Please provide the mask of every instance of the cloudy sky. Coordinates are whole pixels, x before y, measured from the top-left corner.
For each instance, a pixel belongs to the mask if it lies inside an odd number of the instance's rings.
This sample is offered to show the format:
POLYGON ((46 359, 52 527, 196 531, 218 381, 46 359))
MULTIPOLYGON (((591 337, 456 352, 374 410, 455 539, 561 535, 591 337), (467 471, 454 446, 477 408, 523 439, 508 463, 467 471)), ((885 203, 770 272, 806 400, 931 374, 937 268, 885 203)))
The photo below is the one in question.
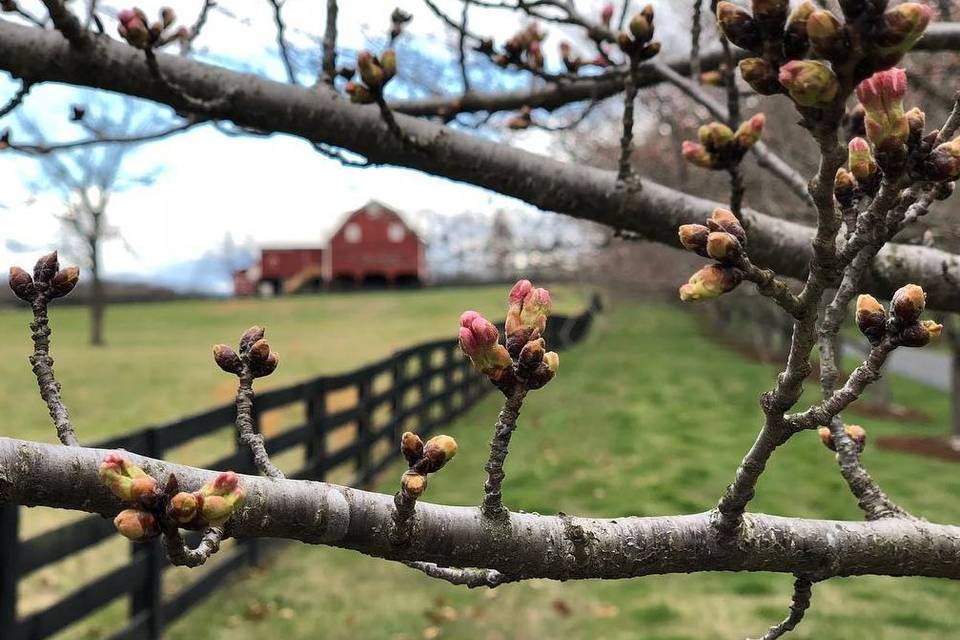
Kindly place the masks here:
MULTIPOLYGON (((344 212, 376 198, 416 217, 418 212, 494 211, 498 208, 524 208, 524 203, 474 187, 404 169, 385 168, 351 169, 318 154, 305 141, 281 135, 268 138, 228 137, 208 126, 138 148, 124 166, 133 173, 161 169, 153 185, 132 188, 114 196, 109 211, 110 220, 127 242, 107 241, 104 253, 107 273, 153 273, 168 265, 193 260, 221 243, 227 231, 239 242, 251 238, 260 242, 320 239, 344 212)), ((63 210, 60 198, 37 187, 37 162, 6 151, 0 157, 0 265, 16 263, 58 243, 60 228, 54 216, 63 210)), ((221 0, 196 43, 203 57, 282 80, 285 74, 277 56, 270 3, 251 0, 221 0)), ((392 7, 399 6, 415 15, 405 37, 420 52, 447 60, 452 37, 419 0, 353 0, 340 2, 339 46, 354 50, 371 46, 384 36, 392 7)), ((67 120, 69 105, 89 100, 91 93, 49 84, 35 87, 19 111, 36 122, 49 140, 71 140, 84 134, 67 120)), ((324 27, 324 3, 317 0, 287 0, 284 10, 291 43, 308 50, 324 27)), ((517 19, 507 12, 477 11, 471 17, 471 29, 502 41, 518 28, 517 19)), ((170 0, 166 3, 143 0, 138 5, 152 16, 163 3, 174 7, 182 24, 191 24, 203 3, 199 0, 170 0)), ((533 132, 509 138, 511 143, 546 153, 552 152, 547 134, 533 132)), ((17 141, 27 141, 15 114, 0 120, 0 128, 10 127, 17 141)), ((19 85, 0 73, 0 103, 19 85)), ((553 26, 545 49, 550 56, 564 33, 553 26)), ((24 0, 20 4, 42 16, 41 3, 24 0)), ((579 1, 582 10, 598 10, 602 2, 579 1)), ((440 0, 438 4, 456 13, 459 2, 440 0)), ((116 31, 112 19, 108 24, 110 34, 116 31)), ((111 16, 111 4, 100 3, 111 16)), ((170 116, 169 109, 157 113, 170 116)))

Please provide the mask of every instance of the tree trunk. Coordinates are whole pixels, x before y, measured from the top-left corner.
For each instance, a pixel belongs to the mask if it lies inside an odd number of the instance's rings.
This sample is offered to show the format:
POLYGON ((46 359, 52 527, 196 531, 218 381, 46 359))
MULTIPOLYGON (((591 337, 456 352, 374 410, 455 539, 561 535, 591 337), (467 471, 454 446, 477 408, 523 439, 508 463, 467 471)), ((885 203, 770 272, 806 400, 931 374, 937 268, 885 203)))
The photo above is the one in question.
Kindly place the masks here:
POLYGON ((90 345, 95 346, 101 346, 105 344, 103 336, 103 325, 105 305, 106 304, 102 281, 100 277, 99 232, 99 215, 94 215, 95 229, 89 240, 92 287, 89 301, 90 317, 90 345))

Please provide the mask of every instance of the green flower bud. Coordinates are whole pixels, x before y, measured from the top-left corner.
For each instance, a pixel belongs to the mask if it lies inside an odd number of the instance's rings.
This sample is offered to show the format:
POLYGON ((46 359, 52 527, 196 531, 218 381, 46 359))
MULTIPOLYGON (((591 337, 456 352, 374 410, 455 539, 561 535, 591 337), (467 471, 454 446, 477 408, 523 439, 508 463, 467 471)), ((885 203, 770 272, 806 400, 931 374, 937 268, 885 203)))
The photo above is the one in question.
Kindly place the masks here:
POLYGON ((713 264, 701 269, 692 275, 687 283, 680 287, 679 293, 682 301, 697 301, 715 298, 736 288, 742 280, 742 273, 736 268, 713 264))
POLYGON ((751 51, 758 52, 762 50, 763 42, 759 27, 753 17, 747 12, 730 2, 724 2, 717 3, 716 15, 720 29, 729 41, 739 47, 751 51))
POLYGON ((739 62, 738 67, 744 80, 756 91, 762 95, 772 95, 780 93, 783 90, 773 66, 769 62, 762 58, 747 58, 739 62))
POLYGON ((832 103, 836 97, 839 87, 836 76, 832 70, 824 64, 810 60, 795 60, 787 63, 780 68, 778 80, 797 104, 808 107, 819 107, 826 106, 832 103))

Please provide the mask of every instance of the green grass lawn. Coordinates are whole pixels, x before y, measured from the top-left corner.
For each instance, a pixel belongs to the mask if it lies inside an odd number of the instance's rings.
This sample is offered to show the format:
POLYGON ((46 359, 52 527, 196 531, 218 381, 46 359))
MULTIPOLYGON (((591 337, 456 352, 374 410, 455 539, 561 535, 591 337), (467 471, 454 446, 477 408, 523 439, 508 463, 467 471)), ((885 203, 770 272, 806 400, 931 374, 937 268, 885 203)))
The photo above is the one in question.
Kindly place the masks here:
MULTIPOLYGON (((563 353, 559 377, 527 400, 506 466, 505 501, 514 510, 606 516, 688 513, 712 508, 759 427, 758 394, 771 384, 775 368, 748 362, 704 337, 693 317, 674 308, 650 303, 622 303, 600 317, 586 343, 563 353)), ((786 614, 792 579, 784 575, 698 574, 605 582, 532 581, 487 591, 454 587, 395 564, 338 549, 292 544, 273 556, 266 567, 229 582, 217 594, 185 615, 167 634, 173 640, 258 640, 263 637, 392 640, 428 638, 486 639, 541 638, 739 638, 757 635, 786 614)), ((224 377, 210 363, 209 344, 232 340, 252 322, 264 323, 283 359, 275 384, 289 383, 320 371, 341 370, 418 340, 452 333, 457 314, 466 306, 501 315, 503 289, 469 289, 255 301, 114 307, 109 316, 106 351, 83 347, 84 315, 68 308, 55 315, 55 357, 81 436, 91 440, 224 401, 224 377)), ((960 586, 943 580, 870 578, 835 580, 814 589, 814 606, 795 638, 944 638, 952 635, 960 586)), ((840 477, 831 453, 811 433, 800 435, 779 451, 762 479, 752 509, 784 515, 854 519, 862 517, 840 477)), ((871 449, 866 452, 866 465, 893 498, 920 516, 943 522, 960 522, 958 469, 945 463, 871 449)), ((492 395, 447 429, 461 443, 457 459, 431 482, 426 500, 452 504, 477 504, 482 496, 483 464, 498 404, 492 395)), ((47 440, 54 439, 24 360, 28 351, 24 314, 0 314, 4 340, 4 434, 47 440)), ((893 381, 898 403, 923 409, 934 418, 929 426, 858 420, 872 436, 912 431, 941 432, 948 430, 948 397, 907 381, 893 381)), ((42 602, 66 592, 72 570, 86 572, 98 560, 88 558, 87 564, 44 575, 21 588, 22 597, 42 602)), ((127 603, 119 601, 93 620, 62 633, 59 639, 106 638, 124 618, 127 603)), ((378 489, 393 493, 402 469, 398 464, 384 475, 378 489)), ((573 291, 557 297, 573 311, 581 302, 573 291)), ((809 383, 810 400, 818 385, 809 383)))
MULTIPOLYGON (((587 515, 653 515, 702 511, 712 507, 759 428, 758 394, 771 384, 772 367, 746 362, 701 336, 693 318, 672 308, 649 304, 622 304, 601 318, 586 343, 564 354, 559 378, 527 401, 508 459, 504 498, 511 508, 544 513, 566 512, 587 515)), ((555 638, 754 638, 785 615, 793 579, 785 575, 705 574, 647 577, 633 580, 570 582, 534 581, 503 586, 493 591, 471 590, 432 580, 405 567, 342 550, 294 544, 278 553, 264 570, 252 571, 179 620, 168 635, 175 640, 251 640, 264 637, 393 640, 442 637, 462 639, 555 638)), ((946 581, 865 577, 830 581, 815 588, 814 606, 794 638, 934 639, 952 635, 960 586, 946 581)), ((833 457, 810 432, 799 436, 778 452, 760 484, 752 509, 793 516, 858 519, 862 516, 838 474, 833 457)), ((868 468, 894 498, 919 515, 944 522, 960 522, 960 474, 949 464, 870 449, 865 455, 868 468)), ((447 430, 461 443, 458 458, 431 483, 426 500, 453 504, 477 504, 482 495, 483 464, 498 403, 491 396, 447 430)), ((896 381, 898 401, 927 410, 936 424, 913 426, 874 421, 865 423, 872 436, 918 429, 928 432, 947 428, 947 397, 904 381, 896 381)), ((393 492, 402 467, 396 465, 379 484, 382 491, 393 492)))

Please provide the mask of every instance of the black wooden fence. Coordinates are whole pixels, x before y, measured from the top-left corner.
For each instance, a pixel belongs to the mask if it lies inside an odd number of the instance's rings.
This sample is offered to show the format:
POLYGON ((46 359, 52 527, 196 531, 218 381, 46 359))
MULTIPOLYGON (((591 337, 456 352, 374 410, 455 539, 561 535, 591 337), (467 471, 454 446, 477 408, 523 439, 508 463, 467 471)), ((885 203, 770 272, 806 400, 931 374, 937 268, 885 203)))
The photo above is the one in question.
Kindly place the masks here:
MULTIPOLYGON (((298 405, 304 408, 304 423, 266 439, 266 447, 271 456, 300 448, 306 465, 289 477, 322 480, 332 471, 352 467, 352 486, 365 486, 399 456, 399 434, 408 429, 423 435, 459 416, 493 388, 464 358, 453 340, 445 339, 414 346, 348 373, 320 377, 258 395, 255 402, 255 424, 266 411, 298 405), (331 395, 345 392, 356 399, 350 408, 333 410, 327 402, 331 395), (332 432, 350 433, 348 442, 332 442, 332 432)), ((49 637, 122 597, 130 597, 129 621, 111 639, 160 639, 163 628, 211 593, 226 576, 241 567, 255 565, 268 540, 244 539, 216 556, 209 566, 195 571, 201 576, 172 595, 163 592, 163 573, 170 567, 158 542, 131 545, 129 562, 84 584, 54 604, 24 616, 18 616, 17 595, 19 581, 33 572, 98 544, 116 533, 111 521, 95 514, 22 541, 18 533, 21 508, 16 505, 0 505, 0 637, 4 640, 37 640, 49 637)), ((195 439, 209 435, 234 423, 235 405, 226 404, 166 425, 145 428, 93 446, 109 449, 123 449, 156 458, 195 439)), ((561 348, 581 340, 589 330, 598 304, 596 300, 578 317, 553 316, 548 324, 547 343, 552 348, 561 348)), ((231 454, 202 466, 213 469, 231 469, 244 473, 256 473, 250 452, 238 444, 231 454)))

